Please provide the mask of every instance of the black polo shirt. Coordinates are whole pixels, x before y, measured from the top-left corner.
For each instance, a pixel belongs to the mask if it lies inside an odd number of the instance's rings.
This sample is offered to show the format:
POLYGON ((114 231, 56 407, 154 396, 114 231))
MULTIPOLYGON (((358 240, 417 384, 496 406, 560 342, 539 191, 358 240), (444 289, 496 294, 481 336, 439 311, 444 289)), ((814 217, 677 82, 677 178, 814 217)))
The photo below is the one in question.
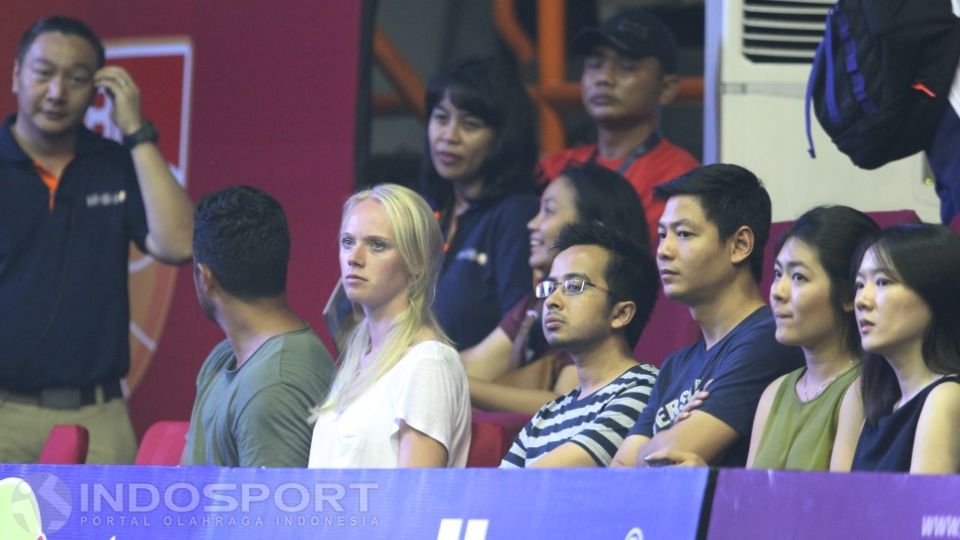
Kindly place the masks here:
POLYGON ((128 253, 131 239, 144 251, 147 228, 145 212, 130 152, 118 144, 80 127, 75 158, 66 166, 55 194, 53 210, 49 205, 49 191, 38 174, 33 160, 20 149, 11 132, 15 117, 10 117, 0 129, 0 388, 24 391, 50 387, 85 386, 126 375, 129 365, 128 253))
POLYGON ((458 350, 464 350, 477 344, 497 327, 500 320, 522 299, 532 291, 532 270, 529 264, 530 251, 529 234, 525 224, 537 214, 539 204, 536 195, 514 195, 474 202, 459 218, 456 232, 445 255, 434 303, 434 310, 441 326, 458 350))

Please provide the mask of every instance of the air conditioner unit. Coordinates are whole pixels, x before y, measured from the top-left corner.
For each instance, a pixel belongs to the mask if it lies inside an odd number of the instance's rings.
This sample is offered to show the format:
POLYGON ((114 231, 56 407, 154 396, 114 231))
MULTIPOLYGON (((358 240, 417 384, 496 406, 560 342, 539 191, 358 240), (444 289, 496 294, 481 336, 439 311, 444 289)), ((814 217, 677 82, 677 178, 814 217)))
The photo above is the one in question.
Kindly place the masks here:
POLYGON ((773 202, 773 219, 777 221, 793 219, 811 207, 821 204, 843 204, 865 211, 912 209, 925 221, 938 222, 939 203, 922 153, 870 171, 858 168, 834 146, 815 119, 811 118, 816 152, 815 160, 807 154, 804 114, 806 84, 815 49, 823 34, 826 12, 834 2, 829 0, 706 0, 704 163, 723 162, 740 164, 754 171, 766 184, 773 202))

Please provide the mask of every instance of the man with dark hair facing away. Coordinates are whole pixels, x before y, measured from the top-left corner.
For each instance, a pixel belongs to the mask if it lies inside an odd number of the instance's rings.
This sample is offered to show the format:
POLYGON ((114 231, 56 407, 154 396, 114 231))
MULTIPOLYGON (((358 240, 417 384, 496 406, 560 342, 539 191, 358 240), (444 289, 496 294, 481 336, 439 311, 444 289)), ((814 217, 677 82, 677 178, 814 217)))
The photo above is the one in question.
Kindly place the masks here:
POLYGON ((569 354, 575 364, 579 384, 574 390, 545 404, 522 430, 502 462, 500 467, 573 467, 606 466, 647 402, 657 371, 653 366, 636 363, 631 352, 650 316, 657 296, 656 267, 648 251, 636 242, 598 224, 573 224, 562 229, 554 249, 559 252, 551 267, 550 275, 536 286, 536 296, 543 299, 542 324, 545 336, 550 345, 569 354))
POLYGON ((312 428, 307 422, 310 408, 324 400, 335 370, 328 351, 307 324, 290 309, 285 294, 290 238, 286 218, 280 204, 268 194, 250 187, 236 187, 209 194, 198 203, 193 244, 194 278, 199 303, 205 314, 225 332, 227 338, 215 347, 201 367, 197 380, 197 392, 182 460, 183 464, 254 467, 307 467, 312 428))
POLYGON ((132 463, 137 447, 121 384, 129 369, 128 259, 130 242, 162 263, 182 263, 190 258, 192 205, 156 145, 157 131, 142 116, 139 88, 125 69, 106 65, 102 41, 85 23, 68 17, 56 16, 36 21, 21 37, 12 75, 18 110, 0 129, 0 330, 4 346, 0 354, 0 433, 0 462, 35 462, 54 424, 81 424, 90 431, 88 463, 132 463), (104 90, 112 105, 112 119, 124 137, 120 145, 86 129, 82 122, 99 89, 104 90))
POLYGON ((692 345, 666 357, 649 404, 614 457, 613 466, 666 464, 653 458, 658 451, 692 452, 711 465, 743 466, 746 461, 754 414, 761 394, 772 380, 803 365, 801 349, 781 345, 775 339, 775 322, 758 289, 763 263, 763 249, 769 233, 772 209, 768 193, 754 174, 736 165, 719 164, 702 167, 657 188, 657 196, 667 201, 658 225, 660 240, 656 256, 665 295, 687 305, 702 331, 702 338, 692 345), (694 394, 708 386, 712 397, 678 424, 677 417, 694 394))

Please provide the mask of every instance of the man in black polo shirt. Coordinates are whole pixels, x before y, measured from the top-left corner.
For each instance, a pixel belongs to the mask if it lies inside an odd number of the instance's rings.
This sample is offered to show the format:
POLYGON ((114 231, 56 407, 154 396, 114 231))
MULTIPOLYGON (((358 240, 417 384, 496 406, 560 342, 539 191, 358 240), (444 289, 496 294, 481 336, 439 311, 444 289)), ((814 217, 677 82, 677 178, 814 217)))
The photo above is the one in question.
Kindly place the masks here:
POLYGON ((191 256, 192 204, 171 174, 156 144, 156 130, 141 117, 139 90, 125 69, 104 65, 104 49, 98 37, 81 21, 59 16, 37 20, 21 38, 13 72, 13 90, 17 99, 17 112, 0 127, 0 340, 0 459, 5 462, 35 462, 53 424, 78 423, 90 429, 89 463, 130 463, 137 449, 119 383, 129 366, 127 267, 130 240, 159 261, 181 263, 191 256), (113 106, 113 119, 125 137, 122 145, 107 140, 82 127, 84 115, 99 87, 105 90, 113 106))

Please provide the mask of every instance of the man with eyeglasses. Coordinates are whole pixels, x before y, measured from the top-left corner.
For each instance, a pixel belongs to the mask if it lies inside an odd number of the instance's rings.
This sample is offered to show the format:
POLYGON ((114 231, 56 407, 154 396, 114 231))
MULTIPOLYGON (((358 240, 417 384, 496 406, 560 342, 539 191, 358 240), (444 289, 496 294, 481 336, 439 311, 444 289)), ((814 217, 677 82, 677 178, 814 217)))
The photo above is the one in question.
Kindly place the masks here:
POLYGON ((560 234, 554 248, 558 253, 549 276, 536 286, 536 295, 543 300, 542 328, 549 344, 568 353, 576 366, 579 385, 572 391, 544 405, 522 430, 501 464, 501 468, 606 466, 647 402, 658 371, 654 366, 637 364, 632 355, 632 350, 650 316, 656 299, 658 286, 655 264, 647 251, 634 242, 598 224, 580 224, 567 226, 560 234))
POLYGON ((752 172, 736 165, 716 164, 702 167, 657 188, 657 195, 667 202, 658 226, 660 240, 657 251, 657 262, 665 295, 687 305, 704 335, 699 341, 666 357, 649 404, 614 457, 613 466, 670 465, 692 453, 711 465, 742 466, 746 463, 754 414, 763 391, 772 380, 801 366, 804 358, 799 348, 780 345, 775 338, 775 325, 770 307, 765 304, 758 287, 763 265, 763 248, 769 234, 772 202, 762 184, 752 172), (694 395, 709 386, 710 398, 689 415, 682 410, 694 395))
POLYGON ((139 88, 124 68, 106 65, 103 43, 85 23, 68 17, 54 16, 36 21, 22 36, 14 64, 12 87, 18 109, 0 128, 0 341, 0 433, 0 462, 35 462, 54 424, 81 424, 90 431, 88 463, 132 463, 138 447, 129 418, 121 384, 129 369, 128 257, 131 241, 159 261, 175 264, 188 260, 191 254, 192 204, 171 173, 156 144, 157 132, 142 116, 139 88), (84 116, 96 97, 101 88, 112 106, 112 119, 124 137, 121 145, 84 128, 84 116))

